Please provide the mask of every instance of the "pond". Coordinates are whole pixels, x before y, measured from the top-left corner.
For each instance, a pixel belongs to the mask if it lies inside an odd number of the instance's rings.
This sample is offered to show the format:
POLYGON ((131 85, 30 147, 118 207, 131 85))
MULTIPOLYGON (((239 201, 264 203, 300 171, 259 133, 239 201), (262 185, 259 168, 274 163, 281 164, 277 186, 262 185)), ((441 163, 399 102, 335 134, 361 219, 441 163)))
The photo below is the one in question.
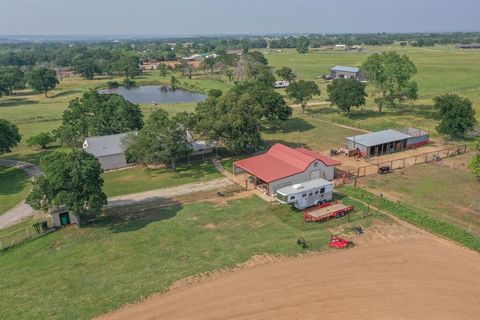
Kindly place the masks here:
POLYGON ((149 85, 144 86, 130 87, 131 88, 121 87, 110 89, 100 90, 99 93, 116 93, 122 96, 127 100, 133 103, 169 103, 192 102, 200 102, 206 100, 206 95, 199 93, 178 89, 174 90, 167 86, 149 85))

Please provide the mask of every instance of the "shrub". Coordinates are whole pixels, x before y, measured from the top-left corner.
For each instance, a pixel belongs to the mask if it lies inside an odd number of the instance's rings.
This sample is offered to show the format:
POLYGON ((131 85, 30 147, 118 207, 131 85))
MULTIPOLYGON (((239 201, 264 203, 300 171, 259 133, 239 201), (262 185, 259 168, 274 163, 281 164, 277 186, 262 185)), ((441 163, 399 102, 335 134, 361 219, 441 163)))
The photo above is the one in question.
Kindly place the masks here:
POLYGON ((44 132, 42 132, 37 135, 31 137, 27 139, 27 144, 31 147, 39 147, 42 149, 47 149, 48 145, 56 140, 50 133, 44 132))

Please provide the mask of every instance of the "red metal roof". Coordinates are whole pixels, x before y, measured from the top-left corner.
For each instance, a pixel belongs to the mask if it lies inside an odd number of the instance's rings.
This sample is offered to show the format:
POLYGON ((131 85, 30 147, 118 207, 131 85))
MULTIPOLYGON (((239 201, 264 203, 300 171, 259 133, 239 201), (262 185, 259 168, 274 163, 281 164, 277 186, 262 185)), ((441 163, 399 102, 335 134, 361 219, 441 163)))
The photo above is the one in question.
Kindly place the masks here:
POLYGON ((327 166, 332 166, 339 165, 340 162, 307 149, 303 148, 294 149, 278 143, 269 149, 267 153, 244 159, 234 162, 234 165, 239 167, 256 176, 262 180, 268 183, 303 172, 316 160, 323 162, 327 166))

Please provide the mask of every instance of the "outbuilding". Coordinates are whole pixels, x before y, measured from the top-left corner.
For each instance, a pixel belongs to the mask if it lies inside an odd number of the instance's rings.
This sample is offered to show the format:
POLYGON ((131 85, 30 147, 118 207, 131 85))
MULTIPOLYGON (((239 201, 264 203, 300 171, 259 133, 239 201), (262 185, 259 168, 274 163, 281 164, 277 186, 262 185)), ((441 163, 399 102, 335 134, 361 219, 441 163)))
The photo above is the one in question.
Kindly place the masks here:
POLYGON ((291 148, 282 144, 277 143, 270 148, 266 153, 234 162, 233 166, 234 174, 248 173, 252 177, 251 179, 255 186, 262 190, 270 196, 274 196, 277 190, 284 187, 302 183, 320 178, 332 181, 334 177, 335 166, 340 165, 340 162, 310 150, 303 148, 291 148))
POLYGON ((70 225, 77 225, 77 227, 80 223, 80 220, 77 215, 74 214, 68 211, 62 206, 62 207, 52 209, 50 213, 51 213, 53 226, 57 228, 70 225))
POLYGON ((390 129, 371 133, 354 136, 346 138, 346 148, 349 150, 357 150, 362 157, 368 157, 377 156, 407 149, 410 149, 422 146, 429 143, 429 134, 428 132, 413 128, 407 128, 402 130, 394 130, 390 129))
POLYGON ((83 149, 97 158, 104 170, 109 170, 127 167, 127 160, 125 155, 125 151, 127 147, 126 138, 127 140, 128 133, 122 133, 120 134, 91 137, 85 139, 83 145, 83 149))
MULTIPOLYGON (((126 133, 85 138, 83 145, 83 149, 87 152, 95 156, 100 162, 102 169, 107 170, 117 169, 127 167, 129 164, 126 157, 125 152, 128 147, 129 143, 128 135, 131 134, 135 135, 138 132, 134 132, 130 133, 126 133)), ((206 141, 198 141, 194 140, 190 132, 187 132, 187 138, 191 145, 192 151, 191 156, 199 159, 204 160, 206 155, 211 154, 214 150, 212 144, 206 141)))
POLYGON ((344 66, 335 66, 330 69, 330 77, 333 79, 340 79, 338 78, 350 79, 363 80, 363 78, 360 69, 356 67, 344 66))

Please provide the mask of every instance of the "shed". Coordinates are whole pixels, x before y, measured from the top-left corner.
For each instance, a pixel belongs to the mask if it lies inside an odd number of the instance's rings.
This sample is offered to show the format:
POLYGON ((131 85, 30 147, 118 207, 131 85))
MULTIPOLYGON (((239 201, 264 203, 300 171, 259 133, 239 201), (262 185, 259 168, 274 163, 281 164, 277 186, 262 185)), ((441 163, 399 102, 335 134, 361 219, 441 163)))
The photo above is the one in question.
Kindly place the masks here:
POLYGON ((366 157, 377 156, 397 151, 418 147, 428 143, 429 139, 429 134, 427 132, 412 128, 408 128, 403 131, 404 132, 390 129, 366 134, 364 134, 346 138, 346 147, 350 150, 358 150, 362 157, 366 157))
POLYGON ((330 74, 331 78, 335 79, 342 78, 348 78, 360 80, 364 80, 363 79, 360 69, 356 67, 344 66, 335 66, 330 69, 330 74))
POLYGON ((87 152, 95 156, 99 161, 103 170, 108 170, 122 168, 127 166, 127 162, 125 152, 127 145, 125 141, 129 133, 122 133, 113 135, 99 136, 86 138, 83 144, 83 149, 87 152))
POLYGON ((78 216, 70 212, 63 207, 58 207, 60 208, 55 208, 51 210, 52 222, 54 227, 61 227, 71 225, 78 225, 80 224, 80 220, 78 216))
POLYGON ((277 143, 269 149, 266 153, 234 162, 233 166, 234 174, 247 173, 253 177, 253 183, 268 194, 274 196, 277 190, 284 187, 316 179, 322 178, 328 180, 333 180, 335 167, 341 163, 338 161, 310 150, 303 148, 291 148, 282 144, 277 143))

